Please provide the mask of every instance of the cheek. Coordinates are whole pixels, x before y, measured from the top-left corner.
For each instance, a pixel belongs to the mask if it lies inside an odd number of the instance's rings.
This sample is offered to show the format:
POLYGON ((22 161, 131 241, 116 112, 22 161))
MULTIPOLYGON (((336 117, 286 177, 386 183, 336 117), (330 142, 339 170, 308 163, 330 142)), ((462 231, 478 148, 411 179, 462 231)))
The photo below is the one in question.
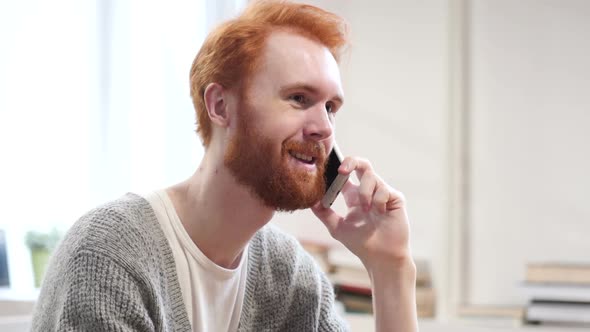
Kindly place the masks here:
POLYGON ((249 105, 247 110, 249 113, 248 117, 249 127, 254 128, 261 135, 266 138, 279 143, 292 139, 303 140, 303 130, 306 120, 304 111, 294 109, 287 103, 281 100, 272 99, 266 103, 262 103, 258 101, 249 105))
POLYGON ((260 127, 264 132, 267 137, 282 141, 292 139, 296 139, 301 140, 303 137, 303 121, 297 117, 285 112, 279 111, 260 122, 260 127))

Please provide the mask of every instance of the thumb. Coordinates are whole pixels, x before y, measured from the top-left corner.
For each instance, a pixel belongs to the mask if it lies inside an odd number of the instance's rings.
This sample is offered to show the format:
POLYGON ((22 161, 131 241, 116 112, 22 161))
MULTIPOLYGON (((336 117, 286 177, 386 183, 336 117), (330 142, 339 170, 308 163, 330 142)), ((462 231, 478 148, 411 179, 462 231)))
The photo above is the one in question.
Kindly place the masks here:
POLYGON ((310 208, 315 215, 326 227, 330 233, 333 237, 340 223, 344 218, 337 213, 330 207, 326 208, 322 206, 321 202, 319 202, 310 208))

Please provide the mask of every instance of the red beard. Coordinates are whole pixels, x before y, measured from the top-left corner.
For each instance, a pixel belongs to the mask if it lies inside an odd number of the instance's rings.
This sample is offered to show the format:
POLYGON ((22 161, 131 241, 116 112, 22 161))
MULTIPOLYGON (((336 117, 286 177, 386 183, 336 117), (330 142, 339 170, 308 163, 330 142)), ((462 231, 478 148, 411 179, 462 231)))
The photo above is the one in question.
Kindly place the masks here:
POLYGON ((249 187, 253 193, 259 197, 265 205, 279 211, 292 211, 311 207, 321 199, 325 192, 324 174, 326 165, 326 155, 323 145, 316 141, 297 142, 292 140, 283 142, 280 155, 276 154, 272 139, 264 136, 258 132, 248 117, 250 110, 246 107, 242 107, 238 121, 236 134, 229 143, 224 159, 225 164, 236 178, 238 182, 249 187), (314 157, 317 172, 311 172, 293 167, 289 151, 295 152, 314 157))

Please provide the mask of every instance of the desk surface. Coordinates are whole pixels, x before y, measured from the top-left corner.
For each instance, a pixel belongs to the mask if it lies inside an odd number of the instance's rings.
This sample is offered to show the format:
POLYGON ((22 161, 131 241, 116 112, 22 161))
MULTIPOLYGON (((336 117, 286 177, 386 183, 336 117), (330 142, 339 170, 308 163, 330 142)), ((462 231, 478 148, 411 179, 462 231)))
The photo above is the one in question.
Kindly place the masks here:
MULTIPOLYGON (((470 320, 451 322, 439 322, 431 320, 419 320, 419 328, 420 332, 517 332, 521 331, 526 332, 575 332, 590 331, 589 327, 552 326, 546 325, 529 325, 519 326, 512 322, 504 320, 482 320, 470 319, 470 320)), ((374 323, 372 315, 354 314, 346 314, 345 318, 350 323, 351 331, 374 332, 374 323)))
MULTIPOLYGON (((480 322, 474 321, 464 322, 444 323, 433 321, 427 321, 421 320, 419 323, 420 332, 516 332, 520 331, 533 332, 575 332, 588 331, 589 327, 581 328, 568 327, 532 326, 493 326, 496 325, 502 325, 497 322, 480 322)), ((4 317, 0 316, 0 331, 5 332, 24 332, 30 330, 30 316, 26 316, 4 317)), ((349 323, 353 332, 374 332, 374 326, 373 317, 369 315, 360 315, 354 314, 345 316, 349 323)))
MULTIPOLYGON (((553 326, 540 325, 536 326, 517 326, 512 322, 504 320, 482 320, 470 319, 470 320, 451 322, 439 322, 431 320, 419 320, 419 326, 420 332, 517 332, 521 331, 526 332, 575 332, 590 331, 590 327, 575 327, 553 326)), ((23 332, 29 330, 31 317, 26 315, 10 316, 4 316, 0 310, 0 331, 5 332, 23 332)), ((374 323, 373 316, 361 314, 347 314, 343 317, 350 323, 351 331, 370 332, 374 332, 374 323)))

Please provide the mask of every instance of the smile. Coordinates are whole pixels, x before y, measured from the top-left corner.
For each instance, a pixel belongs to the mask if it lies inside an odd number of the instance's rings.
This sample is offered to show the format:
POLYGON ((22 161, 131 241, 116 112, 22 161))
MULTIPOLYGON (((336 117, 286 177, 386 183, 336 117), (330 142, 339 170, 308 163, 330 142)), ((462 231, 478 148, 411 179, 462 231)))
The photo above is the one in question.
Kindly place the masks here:
POLYGON ((293 151, 289 151, 289 154, 294 158, 301 162, 308 164, 315 164, 315 162, 316 158, 311 156, 299 153, 293 151))

